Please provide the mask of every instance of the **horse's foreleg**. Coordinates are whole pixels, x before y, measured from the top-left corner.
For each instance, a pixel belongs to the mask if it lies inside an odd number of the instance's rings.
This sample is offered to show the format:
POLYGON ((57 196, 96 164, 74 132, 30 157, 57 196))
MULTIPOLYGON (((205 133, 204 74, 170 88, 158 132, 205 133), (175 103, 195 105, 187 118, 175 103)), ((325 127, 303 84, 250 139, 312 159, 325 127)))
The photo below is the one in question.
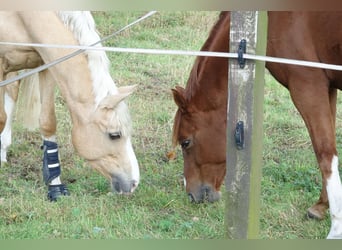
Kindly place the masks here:
POLYGON ((59 158, 58 147, 56 140, 56 120, 54 104, 54 89, 55 85, 52 78, 50 73, 46 70, 39 74, 40 84, 41 104, 41 111, 39 123, 40 123, 40 128, 43 138, 43 177, 46 184, 49 188, 48 195, 49 200, 54 201, 60 196, 65 195, 70 195, 65 185, 61 182, 60 178, 61 170, 59 158))
POLYGON ((331 167, 331 174, 327 181, 327 190, 329 202, 331 219, 331 226, 330 231, 327 237, 329 239, 342 239, 342 186, 338 168, 338 159, 336 155, 332 160, 331 167))
MULTIPOLYGON (((331 224, 331 228, 329 234, 327 238, 342 238, 342 186, 338 168, 338 160, 337 156, 333 158, 331 165, 331 175, 329 179, 328 177, 327 184, 327 191, 330 209, 331 218, 332 218, 331 224)), ((330 100, 331 112, 333 116, 333 123, 335 128, 336 114, 336 108, 337 90, 333 89, 329 91, 330 96, 330 100)))
POLYGON ((307 126, 322 175, 322 189, 320 197, 316 204, 309 208, 308 213, 311 217, 319 218, 320 219, 324 218, 325 212, 328 207, 330 208, 331 222, 331 229, 328 238, 342 238, 342 189, 341 182, 338 170, 338 159, 337 155, 335 134, 336 92, 328 89, 328 84, 313 84, 302 81, 295 85, 289 86, 290 92, 294 103, 301 114, 307 126))

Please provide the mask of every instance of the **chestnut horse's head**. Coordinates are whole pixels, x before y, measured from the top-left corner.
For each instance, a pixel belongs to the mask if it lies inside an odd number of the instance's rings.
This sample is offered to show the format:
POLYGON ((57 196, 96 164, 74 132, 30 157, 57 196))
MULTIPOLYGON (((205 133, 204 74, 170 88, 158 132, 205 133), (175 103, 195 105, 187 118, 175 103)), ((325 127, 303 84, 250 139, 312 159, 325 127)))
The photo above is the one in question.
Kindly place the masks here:
POLYGON ((220 188, 225 176, 226 168, 226 141, 225 137, 226 133, 226 118, 222 114, 222 109, 210 110, 198 110, 193 102, 188 102, 185 97, 185 90, 180 87, 176 87, 173 91, 174 99, 178 107, 173 128, 173 145, 177 144, 181 145, 184 162, 184 180, 186 191, 189 196, 190 200, 197 203, 205 201, 214 202, 221 198, 220 188))
MULTIPOLYGON (((224 179, 226 171, 226 135, 227 101, 228 69, 228 60, 225 58, 211 57, 197 57, 191 72, 185 89, 179 86, 172 90, 173 94, 174 100, 178 107, 174 122, 173 131, 173 145, 180 144, 182 149, 184 162, 184 167, 185 187, 191 201, 198 202, 207 201, 212 202, 217 200, 221 197, 220 188, 224 179)), ((219 19, 212 29, 208 38, 201 50, 204 51, 210 51, 225 52, 229 51, 229 32, 230 16, 228 12, 221 12, 219 19)))

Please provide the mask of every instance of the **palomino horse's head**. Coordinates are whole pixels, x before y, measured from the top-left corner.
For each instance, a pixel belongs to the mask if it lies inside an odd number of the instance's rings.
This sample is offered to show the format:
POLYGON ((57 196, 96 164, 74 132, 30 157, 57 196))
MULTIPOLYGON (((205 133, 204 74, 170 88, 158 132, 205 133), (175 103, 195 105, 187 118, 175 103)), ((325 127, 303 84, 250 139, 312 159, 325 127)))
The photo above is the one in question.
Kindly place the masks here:
POLYGON ((110 180, 113 191, 120 193, 132 193, 139 184, 139 167, 133 149, 131 142, 131 122, 128 109, 126 105, 123 101, 126 97, 132 93, 135 87, 120 87, 117 94, 109 95, 101 101, 95 111, 91 114, 84 114, 89 119, 74 125, 72 133, 73 143, 79 154, 87 160, 93 168, 97 170, 110 180))
POLYGON ((225 138, 226 132, 226 121, 225 117, 221 115, 222 111, 218 109, 214 110, 198 110, 194 103, 187 100, 185 96, 185 91, 182 87, 177 87, 173 90, 173 96, 178 108, 175 118, 173 130, 173 145, 180 144, 182 149, 184 164, 184 181, 187 192, 191 201, 197 203, 205 201, 213 202, 221 198, 220 187, 225 177, 226 165, 226 155, 225 157, 226 142, 225 138))

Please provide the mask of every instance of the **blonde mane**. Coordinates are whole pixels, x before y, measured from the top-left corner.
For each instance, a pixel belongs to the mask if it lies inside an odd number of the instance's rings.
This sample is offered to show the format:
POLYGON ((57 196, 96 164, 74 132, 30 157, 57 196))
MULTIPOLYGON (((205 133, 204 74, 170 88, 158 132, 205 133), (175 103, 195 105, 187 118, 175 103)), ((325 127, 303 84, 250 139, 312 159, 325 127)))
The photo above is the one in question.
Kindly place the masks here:
MULTIPOLYGON (((119 94, 118 89, 109 72, 110 72, 109 68, 110 62, 105 51, 93 51, 85 51, 88 61, 88 66, 91 73, 93 84, 93 91, 95 98, 95 108, 97 108, 100 102, 108 95, 119 94)), ((90 45, 96 43, 101 39, 96 29, 94 19, 89 11, 60 11, 56 13, 62 21, 72 32, 74 36, 78 41, 80 45, 90 45)), ((111 120, 116 120, 122 129, 122 133, 126 135, 131 135, 131 120, 127 106, 124 102, 120 102, 115 109, 111 120)), ((102 46, 102 44, 100 43, 94 46, 102 46)))
MULTIPOLYGON (((85 54, 87 55, 89 68, 90 69, 93 82, 93 88, 95 99, 96 106, 109 94, 114 94, 118 93, 117 88, 109 72, 109 65, 110 63, 105 51, 86 51, 85 54)), ((88 46, 97 42, 101 39, 96 29, 94 19, 89 11, 58 11, 57 14, 66 26, 73 32, 74 36, 78 41, 80 45, 88 46)), ((94 46, 100 46, 101 48, 102 44, 100 43, 94 46)))

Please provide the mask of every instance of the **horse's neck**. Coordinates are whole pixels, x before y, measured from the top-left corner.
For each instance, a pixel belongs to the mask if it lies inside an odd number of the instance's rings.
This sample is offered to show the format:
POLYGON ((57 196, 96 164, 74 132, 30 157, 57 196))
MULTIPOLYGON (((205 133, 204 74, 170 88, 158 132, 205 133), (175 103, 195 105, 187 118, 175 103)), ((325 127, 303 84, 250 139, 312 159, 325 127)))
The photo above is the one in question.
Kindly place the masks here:
MULTIPOLYGON (((222 93, 227 93, 228 75, 228 58, 210 57, 198 57, 193 68, 187 85, 188 89, 189 99, 193 98, 195 102, 199 102, 195 105, 210 109, 226 104, 226 94, 222 95, 222 93)), ((209 36, 201 50, 204 51, 227 52, 229 51, 229 27, 230 19, 226 16, 221 16, 221 18, 211 31, 209 36)))
MULTIPOLYGON (((88 66, 91 74, 93 85, 93 94, 94 92, 96 107, 102 99, 109 94, 117 93, 117 88, 113 80, 110 75, 109 70, 109 59, 104 51, 86 51, 88 62, 88 66)), ((80 45, 91 45, 99 41, 100 39, 95 27, 95 23, 93 18, 90 12, 84 11, 61 11, 56 13, 59 17, 72 33, 80 45)), ((95 46, 102 46, 100 43, 95 46)))
MULTIPOLYGON (((218 20, 211 30, 207 39, 201 49, 201 51, 228 52, 229 50, 229 42, 230 20, 230 16, 229 12, 221 12, 220 16, 218 20)), ((196 74, 198 79, 206 78, 205 75, 208 74, 212 74, 212 68, 216 68, 214 69, 217 70, 225 66, 225 64, 223 65, 220 63, 228 60, 220 58, 212 57, 198 57, 195 65, 195 69, 197 66, 196 72, 192 72, 196 74)), ((204 80, 202 84, 208 83, 209 82, 204 80)))

